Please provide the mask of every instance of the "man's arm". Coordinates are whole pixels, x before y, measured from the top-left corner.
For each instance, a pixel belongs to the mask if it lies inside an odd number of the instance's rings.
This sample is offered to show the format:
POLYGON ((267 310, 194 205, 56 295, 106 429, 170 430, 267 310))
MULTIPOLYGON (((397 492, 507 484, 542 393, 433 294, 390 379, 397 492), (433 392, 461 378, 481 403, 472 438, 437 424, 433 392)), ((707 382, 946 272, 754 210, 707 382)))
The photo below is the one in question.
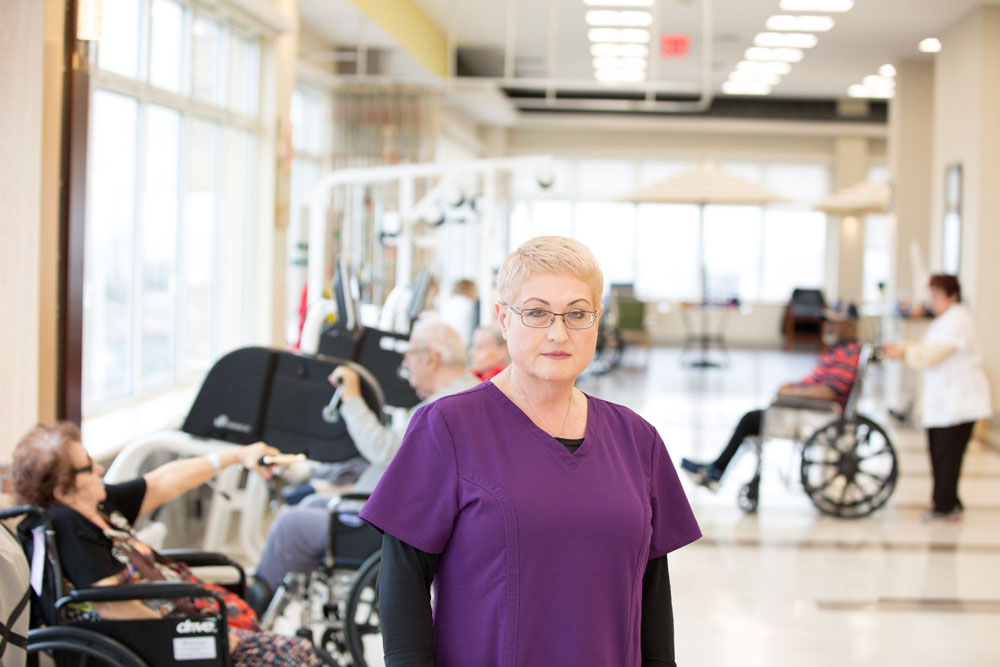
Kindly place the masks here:
POLYGON ((340 365, 328 377, 330 384, 341 389, 341 400, 340 413, 357 450, 369 463, 384 467, 388 465, 400 447, 402 437, 381 423, 378 417, 369 409, 362 396, 360 386, 360 378, 354 370, 345 365, 340 365))

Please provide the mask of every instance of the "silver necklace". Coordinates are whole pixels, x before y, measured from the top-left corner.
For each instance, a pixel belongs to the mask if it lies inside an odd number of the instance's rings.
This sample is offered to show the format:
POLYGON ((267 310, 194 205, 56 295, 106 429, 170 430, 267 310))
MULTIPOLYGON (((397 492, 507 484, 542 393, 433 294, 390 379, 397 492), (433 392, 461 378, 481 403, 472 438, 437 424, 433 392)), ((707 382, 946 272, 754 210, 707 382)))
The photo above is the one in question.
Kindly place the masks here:
POLYGON ((520 396, 524 402, 539 418, 551 435, 555 438, 559 438, 565 430, 566 423, 568 422, 568 416, 571 408, 573 395, 571 391, 562 427, 558 433, 546 422, 540 412, 532 406, 522 391, 518 388, 513 379, 513 372, 510 376, 511 385, 520 396))

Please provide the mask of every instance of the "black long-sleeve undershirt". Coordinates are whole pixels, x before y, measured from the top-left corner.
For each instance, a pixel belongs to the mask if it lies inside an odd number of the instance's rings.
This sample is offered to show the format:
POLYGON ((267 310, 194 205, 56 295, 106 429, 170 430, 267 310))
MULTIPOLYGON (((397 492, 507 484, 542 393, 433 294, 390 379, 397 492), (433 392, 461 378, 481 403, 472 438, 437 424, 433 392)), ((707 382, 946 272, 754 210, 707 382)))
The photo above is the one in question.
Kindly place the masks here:
MULTIPOLYGON (((389 534, 383 536, 382 559, 378 581, 379 607, 386 667, 436 667, 429 588, 438 568, 440 555, 422 551, 389 534)), ((674 634, 671 592, 667 559, 666 555, 648 561, 642 583, 641 641, 642 667, 675 667, 674 634)), ((559 440, 572 452, 582 444, 582 440, 559 440)))

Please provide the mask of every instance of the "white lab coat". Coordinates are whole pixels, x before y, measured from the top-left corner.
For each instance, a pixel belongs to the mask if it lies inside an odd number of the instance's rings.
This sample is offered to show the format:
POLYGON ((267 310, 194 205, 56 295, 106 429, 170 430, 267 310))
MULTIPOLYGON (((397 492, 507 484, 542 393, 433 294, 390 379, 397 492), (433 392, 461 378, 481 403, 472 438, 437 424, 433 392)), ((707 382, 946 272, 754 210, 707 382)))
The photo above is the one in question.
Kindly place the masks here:
POLYGON ((982 350, 970 311, 962 303, 955 303, 933 320, 920 342, 925 345, 947 345, 956 349, 941 362, 924 369, 923 376, 922 417, 923 426, 928 428, 952 426, 991 417, 992 412, 989 385, 983 366, 982 350))

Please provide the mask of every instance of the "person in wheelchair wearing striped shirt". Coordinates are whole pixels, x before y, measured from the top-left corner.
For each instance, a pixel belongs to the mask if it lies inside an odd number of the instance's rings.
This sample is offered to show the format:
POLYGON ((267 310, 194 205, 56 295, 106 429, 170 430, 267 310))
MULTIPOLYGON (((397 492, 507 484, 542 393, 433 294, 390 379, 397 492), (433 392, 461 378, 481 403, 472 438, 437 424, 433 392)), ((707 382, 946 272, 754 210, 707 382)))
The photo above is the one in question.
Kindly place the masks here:
MULTIPOLYGON (((839 402, 843 409, 855 380, 861 347, 857 337, 857 326, 858 312, 853 303, 826 312, 822 330, 823 345, 827 347, 820 355, 811 373, 797 383, 785 384, 777 392, 778 396, 800 397, 839 402)), ((702 462, 682 457, 681 468, 695 483, 715 492, 723 475, 746 438, 761 435, 763 410, 757 409, 744 414, 725 447, 714 461, 702 462)))

